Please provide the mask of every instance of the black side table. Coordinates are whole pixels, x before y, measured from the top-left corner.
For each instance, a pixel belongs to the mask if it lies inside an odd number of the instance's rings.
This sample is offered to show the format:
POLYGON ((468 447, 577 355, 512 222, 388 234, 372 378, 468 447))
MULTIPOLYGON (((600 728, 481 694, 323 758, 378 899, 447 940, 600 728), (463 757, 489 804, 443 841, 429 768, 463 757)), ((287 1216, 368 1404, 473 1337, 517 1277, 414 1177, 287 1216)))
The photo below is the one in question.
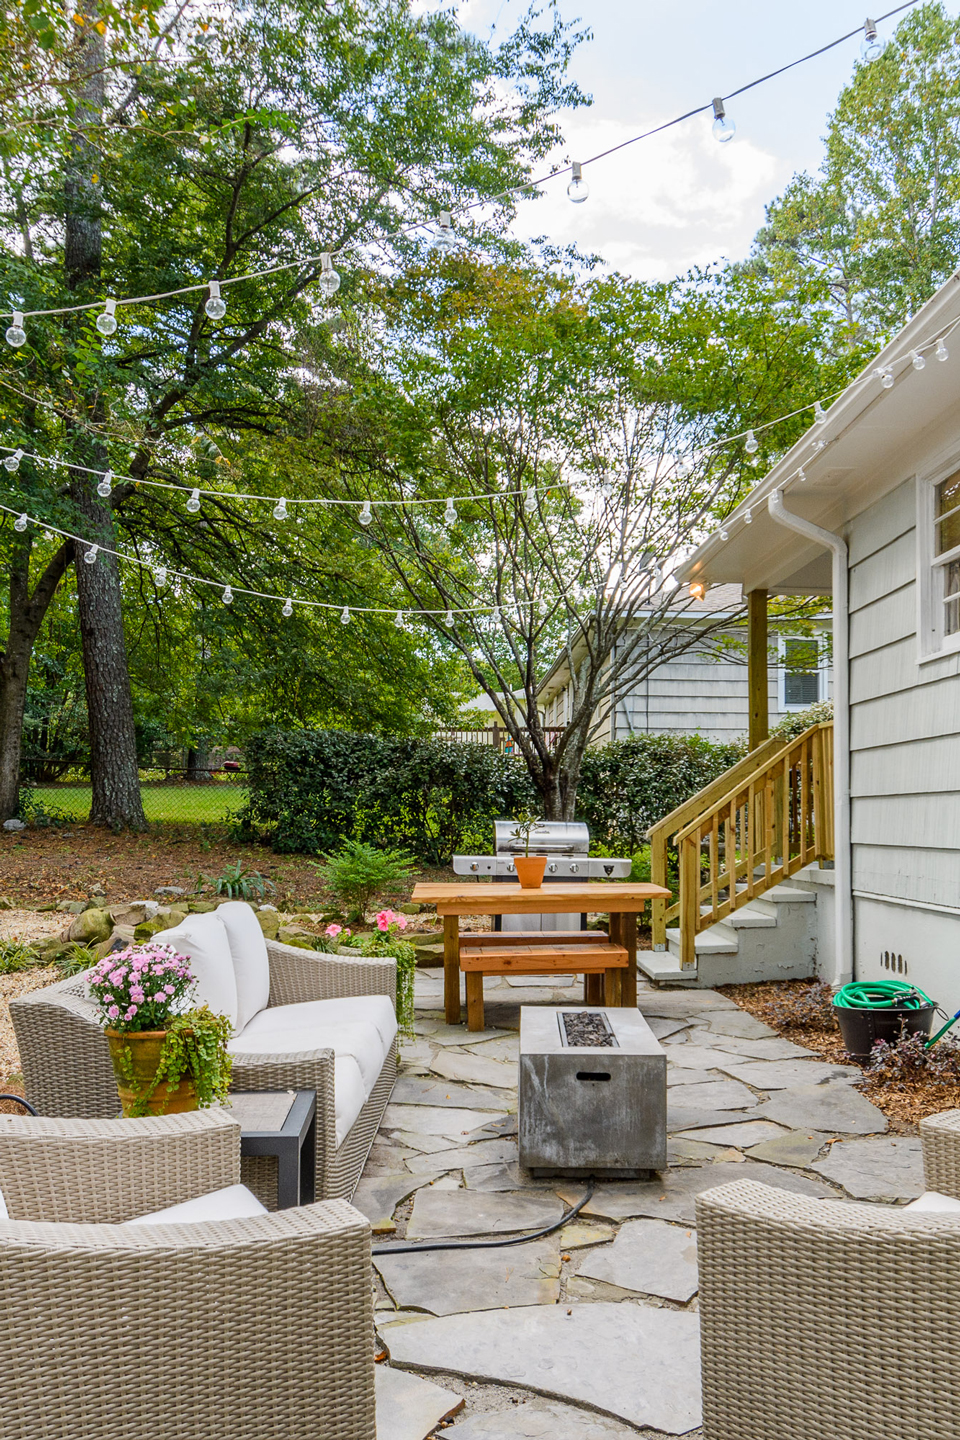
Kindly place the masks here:
POLYGON ((316 1092, 311 1090, 277 1092, 231 1092, 226 1108, 241 1125, 241 1156, 275 1156, 277 1160, 277 1201, 279 1209, 312 1203, 315 1195, 315 1152, 316 1092))

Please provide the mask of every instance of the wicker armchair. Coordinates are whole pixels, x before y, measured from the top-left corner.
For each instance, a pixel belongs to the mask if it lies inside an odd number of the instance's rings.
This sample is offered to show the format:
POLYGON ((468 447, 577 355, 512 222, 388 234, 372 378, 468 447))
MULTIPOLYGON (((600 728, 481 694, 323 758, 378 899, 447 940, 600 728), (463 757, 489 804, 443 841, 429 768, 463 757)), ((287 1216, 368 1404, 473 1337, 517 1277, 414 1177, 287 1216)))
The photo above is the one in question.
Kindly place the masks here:
POLYGON ((0 1116, 0 1186, 12 1218, 0 1221, 0 1332, 7 1361, 0 1414, 0 1440, 265 1440, 375 1440, 372 1278, 369 1223, 349 1205, 337 1200, 243 1220, 128 1226, 119 1222, 238 1182, 239 1128, 222 1109, 186 1115, 135 1120, 63 1120, 0 1116))
MULTIPOLYGON (((960 1215, 811 1199, 745 1180, 707 1191, 697 1201, 705 1440, 956 1440, 960 1435, 960 1336, 956 1320, 956 1295, 960 1265, 960 1215)), ((960 1199, 960 1110, 921 1122, 926 1183, 929 1189, 960 1199)))
MULTIPOLYGON (((28 1099, 43 1116, 111 1118, 119 1114, 119 1099, 106 1041, 86 992, 86 976, 79 975, 11 1001, 10 1007, 28 1099)), ((356 1187, 396 1077, 396 1050, 394 1046, 367 1101, 340 1146, 336 1146, 334 1098, 334 1051, 325 1048, 280 1055, 234 1055, 232 1086, 237 1090, 315 1089, 317 1096, 316 1155, 316 1197, 350 1199, 356 1187)), ((270 966, 270 1007, 315 1000, 385 994, 396 1004, 396 973, 393 959, 357 958, 313 952, 270 941, 266 942, 270 966)), ((276 1161, 266 1158, 243 1158, 243 1180, 270 1209, 276 1208, 276 1161)))

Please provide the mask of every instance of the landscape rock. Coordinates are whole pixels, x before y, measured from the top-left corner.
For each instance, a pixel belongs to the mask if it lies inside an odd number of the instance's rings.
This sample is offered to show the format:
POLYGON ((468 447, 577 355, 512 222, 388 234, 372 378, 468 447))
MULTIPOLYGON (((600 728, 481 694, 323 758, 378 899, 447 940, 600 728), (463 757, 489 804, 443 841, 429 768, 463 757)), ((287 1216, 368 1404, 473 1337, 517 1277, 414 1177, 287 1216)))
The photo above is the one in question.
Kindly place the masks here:
POLYGON ((88 909, 77 915, 69 928, 69 940, 84 945, 96 944, 108 940, 112 931, 112 922, 108 913, 100 909, 88 909))
MULTIPOLYGON (((558 1249, 552 1237, 503 1249, 428 1252, 420 1256, 413 1252, 375 1255, 374 1264, 391 1296, 400 1308, 423 1309, 434 1315, 449 1315, 464 1311, 481 1312, 504 1307, 527 1306, 555 1308, 560 1292, 560 1266, 558 1249)), ((381 1334, 393 1355, 399 1331, 418 1326, 387 1327, 378 1320, 381 1334)), ((456 1362, 429 1367, 458 1372, 464 1368, 456 1362)))
POLYGON ((817 1085, 799 1086, 775 1092, 768 1101, 758 1107, 754 1116, 769 1119, 793 1129, 807 1128, 830 1133, 855 1134, 884 1133, 887 1129, 887 1120, 880 1110, 850 1084, 840 1081, 817 1085))
POLYGON ((475 1190, 458 1189, 454 1191, 419 1190, 407 1228, 408 1239, 486 1235, 520 1232, 542 1228, 560 1219, 564 1209, 557 1195, 526 1192, 485 1193, 475 1190))
POLYGON ((273 940, 277 939, 280 923, 278 911, 261 907, 255 913, 265 938, 273 940))
POLYGON ((313 933, 300 926, 290 925, 279 925, 276 936, 278 942, 300 948, 313 950, 316 937, 313 933))
MULTIPOLYGON (((410 1325, 398 1325, 382 1331, 394 1362, 416 1368, 440 1369, 502 1384, 514 1384, 586 1404, 633 1424, 676 1435, 687 1433, 700 1424, 699 1328, 696 1314, 637 1304, 598 1303, 503 1309, 480 1314, 461 1314, 410 1325)), ((546 1432, 552 1440, 564 1440, 563 1431, 546 1432)))
POLYGON ((880 1201, 912 1200, 918 1197, 925 1190, 921 1141, 917 1137, 900 1136, 855 1140, 843 1140, 832 1145, 826 1157, 813 1163, 811 1168, 838 1184, 854 1199, 880 1201))
POLYGON ((56 903, 56 910, 59 912, 78 915, 84 911, 87 904, 83 901, 76 901, 62 900, 56 903))
POLYGON ((457 1413, 464 1405, 464 1398, 427 1380, 381 1363, 375 1370, 376 1416, 376 1440, 424 1440, 441 1421, 457 1413))
POLYGON ((155 888, 154 894, 157 895, 172 897, 184 896, 187 892, 184 887, 172 886, 161 886, 155 888))
POLYGON ((123 902, 108 906, 108 913, 114 924, 134 927, 155 916, 158 908, 155 902, 149 902, 152 909, 148 910, 147 902, 123 902))
POLYGON ((578 1269, 578 1275, 614 1285, 621 1289, 686 1303, 698 1290, 697 1245, 693 1230, 667 1224, 661 1220, 644 1219, 628 1222, 622 1226, 613 1244, 590 1252, 578 1269))
POLYGON ((21 832, 27 828, 25 822, 16 818, 11 818, 3 821, 3 829, 8 832, 13 833, 21 832))
POLYGON ((186 911, 169 907, 164 914, 162 906, 154 918, 143 922, 135 927, 134 935, 136 943, 141 944, 151 939, 154 935, 166 930, 174 928, 182 923, 186 917, 186 911))

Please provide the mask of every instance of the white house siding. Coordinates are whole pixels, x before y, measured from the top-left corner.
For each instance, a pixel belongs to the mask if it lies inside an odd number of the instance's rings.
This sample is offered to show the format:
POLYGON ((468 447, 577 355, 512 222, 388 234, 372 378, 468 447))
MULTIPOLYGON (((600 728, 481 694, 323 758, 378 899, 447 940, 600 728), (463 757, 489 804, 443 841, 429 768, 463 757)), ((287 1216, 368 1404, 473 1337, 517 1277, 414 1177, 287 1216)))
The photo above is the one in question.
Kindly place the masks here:
POLYGON ((912 478, 855 518, 846 529, 850 553, 851 823, 852 832, 856 975, 861 979, 909 978, 952 1011, 960 1008, 960 653, 920 665, 917 635, 916 486, 912 478))

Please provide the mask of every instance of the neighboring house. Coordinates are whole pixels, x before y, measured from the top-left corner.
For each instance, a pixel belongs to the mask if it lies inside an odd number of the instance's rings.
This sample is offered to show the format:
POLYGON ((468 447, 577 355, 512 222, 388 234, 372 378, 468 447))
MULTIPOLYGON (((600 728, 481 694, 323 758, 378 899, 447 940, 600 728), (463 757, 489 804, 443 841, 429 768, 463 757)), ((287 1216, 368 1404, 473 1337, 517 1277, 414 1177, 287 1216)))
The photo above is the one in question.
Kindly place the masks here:
MULTIPOLYGON (((745 652, 740 649, 717 653, 714 646, 695 647, 660 665, 635 685, 604 722, 593 743, 624 739, 635 733, 699 733, 711 741, 733 741, 747 734, 749 717, 748 680, 745 652)), ((818 635, 774 634, 770 648, 774 660, 768 675, 768 703, 771 726, 792 711, 801 710, 830 697, 829 653, 829 616, 825 616, 818 635)), ((730 625, 730 636, 745 640, 745 622, 742 615, 742 594, 740 585, 711 586, 702 600, 692 600, 671 622, 688 628, 707 618, 712 622, 725 610, 739 618, 730 625)), ((562 726, 569 722, 573 701, 566 659, 559 659, 540 685, 541 708, 546 727, 562 726)), ((671 624, 669 612, 664 623, 671 624)))
POLYGON ((821 922, 818 938, 819 967, 831 980, 904 978, 914 982, 953 1013, 960 1007, 960 329, 960 284, 955 274, 830 407, 824 424, 812 427, 725 523, 726 541, 714 536, 679 568, 682 580, 780 595, 811 592, 833 597, 834 614, 836 909, 834 933, 821 922), (742 523, 748 507, 753 514, 749 531, 742 523))

